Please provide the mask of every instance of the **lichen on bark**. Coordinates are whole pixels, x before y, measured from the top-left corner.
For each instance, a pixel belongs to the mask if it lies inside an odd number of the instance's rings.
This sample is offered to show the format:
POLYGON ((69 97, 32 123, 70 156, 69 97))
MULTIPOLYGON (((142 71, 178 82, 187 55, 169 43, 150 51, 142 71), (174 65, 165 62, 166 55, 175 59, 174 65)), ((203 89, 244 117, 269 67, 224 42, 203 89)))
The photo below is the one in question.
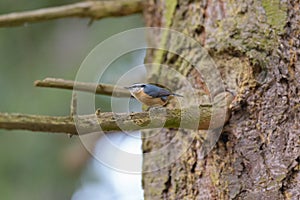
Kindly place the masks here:
MULTIPOLYGON (((300 199, 299 158, 300 153, 299 122, 300 111, 299 102, 300 80, 298 75, 300 70, 299 55, 300 34, 299 23, 299 1, 288 1, 284 3, 277 1, 248 1, 244 0, 228 1, 215 0, 211 1, 190 1, 178 0, 170 27, 191 36, 204 45, 214 59, 220 70, 223 78, 228 87, 237 91, 237 106, 232 113, 231 118, 213 151, 205 159, 200 159, 201 147, 204 138, 197 133, 191 144, 184 154, 174 162, 164 168, 151 173, 151 166, 161 163, 168 163, 174 155, 174 151, 180 148, 182 142, 187 136, 182 133, 182 138, 174 139, 176 133, 172 130, 164 130, 155 137, 143 139, 143 149, 145 153, 157 150, 171 143, 170 148, 166 150, 169 157, 160 157, 156 161, 146 155, 143 162, 143 183, 146 199, 295 199, 300 199), (274 10, 281 19, 276 21, 274 10), (284 6, 279 9, 278 5, 284 6)), ((203 88, 200 74, 194 73, 190 66, 178 57, 165 53, 161 60, 163 63, 186 72, 188 78, 196 88, 203 88)), ((165 1, 149 1, 149 6, 145 14, 147 25, 152 26, 165 26, 163 9, 167 9, 165 1), (160 11, 160 15, 154 15, 156 11, 160 11)), ((149 62, 155 59, 155 54, 150 51, 145 59, 149 62)), ((160 77, 154 71, 152 78, 160 77)), ((165 82, 172 80, 165 78, 165 82)), ((196 53, 190 50, 190 54, 196 53)), ((144 133, 146 136, 151 133, 144 133)))

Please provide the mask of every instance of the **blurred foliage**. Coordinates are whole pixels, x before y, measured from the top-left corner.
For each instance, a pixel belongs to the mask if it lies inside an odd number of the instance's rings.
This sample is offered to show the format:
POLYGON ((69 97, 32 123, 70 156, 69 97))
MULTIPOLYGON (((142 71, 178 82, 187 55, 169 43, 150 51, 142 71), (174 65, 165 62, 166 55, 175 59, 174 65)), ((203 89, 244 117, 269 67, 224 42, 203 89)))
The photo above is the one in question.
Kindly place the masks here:
MULTIPOLYGON (((143 26, 141 14, 126 17, 106 19, 94 22, 91 26, 87 26, 89 19, 65 19, 26 25, 22 27, 0 28, 0 87, 1 95, 0 112, 13 112, 33 114, 58 115, 68 115, 71 96, 71 91, 33 87, 34 80, 52 77, 74 79, 77 71, 81 63, 90 50, 103 40, 116 33, 129 29, 143 26)), ((69 139, 66 135, 58 134, 36 133, 24 131, 12 131, 0 130, 0 199, 7 199, 11 200, 18 199, 29 200, 42 199, 69 199, 76 188, 79 174, 68 171, 62 165, 63 154, 66 148, 74 143, 79 143, 78 138, 69 139)), ((61 5, 77 1, 66 0, 62 1, 54 0, 27 1, 4 0, 0 1, 0 14, 40 8, 44 7, 61 5)), ((102 103, 108 103, 106 98, 102 103)))

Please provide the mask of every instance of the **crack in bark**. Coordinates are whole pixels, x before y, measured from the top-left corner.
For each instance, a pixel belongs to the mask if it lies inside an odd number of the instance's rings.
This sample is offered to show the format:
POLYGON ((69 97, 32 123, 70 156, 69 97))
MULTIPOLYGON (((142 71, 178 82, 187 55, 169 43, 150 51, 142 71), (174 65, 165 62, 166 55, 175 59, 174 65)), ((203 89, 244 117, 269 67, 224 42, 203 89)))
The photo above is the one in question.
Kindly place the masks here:
POLYGON ((291 182, 291 179, 295 177, 293 176, 297 173, 299 173, 299 170, 295 169, 297 166, 298 165, 300 165, 300 156, 298 156, 295 160, 298 164, 297 163, 294 167, 290 167, 292 168, 287 172, 285 178, 280 182, 282 182, 282 186, 279 189, 279 190, 284 197, 285 195, 285 193, 288 188, 288 184, 292 183, 291 182))
POLYGON ((172 178, 171 173, 171 169, 169 169, 168 172, 168 180, 164 183, 165 187, 163 191, 162 189, 162 193, 163 199, 169 199, 168 196, 168 192, 171 186, 171 182, 172 178))

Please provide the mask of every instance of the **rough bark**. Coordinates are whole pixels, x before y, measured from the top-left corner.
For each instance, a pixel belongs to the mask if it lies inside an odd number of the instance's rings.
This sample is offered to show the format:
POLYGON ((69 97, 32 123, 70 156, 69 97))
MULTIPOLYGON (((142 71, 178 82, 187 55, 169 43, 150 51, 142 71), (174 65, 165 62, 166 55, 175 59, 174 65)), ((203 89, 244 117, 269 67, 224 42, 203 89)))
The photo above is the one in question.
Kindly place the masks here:
MULTIPOLYGON (((144 13, 147 26, 157 26, 175 29, 188 35, 199 41, 209 52, 218 66, 227 87, 237 91, 237 96, 230 120, 213 150, 203 159, 201 146, 204 139, 198 131, 188 133, 175 131, 170 129, 161 132, 153 137, 146 136, 153 135, 153 131, 144 132, 143 147, 144 156, 143 167, 143 183, 145 199, 300 199, 300 158, 299 117, 300 109, 299 86, 300 80, 299 75, 300 65, 299 61, 300 31, 300 12, 299 1, 238 0, 225 2, 221 0, 203 1, 194 0, 160 1, 149 0, 144 13), (182 149, 184 145, 182 141, 189 137, 193 140, 191 144, 181 156, 177 158, 178 149, 182 149), (149 153, 157 151, 166 146, 163 155, 150 156, 149 153)), ((176 70, 189 72, 183 73, 199 92, 199 95, 207 93, 203 79, 193 68, 181 58, 166 52, 158 53, 154 50, 148 50, 146 58, 147 63, 159 60, 162 64, 167 64, 176 70)), ((149 67, 149 81, 170 82, 182 92, 188 92, 182 85, 180 81, 174 82, 171 76, 165 76, 157 73, 162 69, 149 67)), ((191 49, 186 50, 185 54, 198 54, 191 49)), ((191 104, 196 103, 190 98, 191 104)))

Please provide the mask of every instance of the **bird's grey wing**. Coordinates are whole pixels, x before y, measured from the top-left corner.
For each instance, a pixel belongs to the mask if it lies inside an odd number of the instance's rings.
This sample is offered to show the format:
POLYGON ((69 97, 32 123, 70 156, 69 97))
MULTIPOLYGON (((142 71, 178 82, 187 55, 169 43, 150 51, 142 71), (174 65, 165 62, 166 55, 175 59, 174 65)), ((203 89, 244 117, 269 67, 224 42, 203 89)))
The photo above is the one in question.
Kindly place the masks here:
POLYGON ((166 102, 168 100, 168 96, 162 96, 161 99, 162 101, 166 102))
POLYGON ((150 96, 154 98, 165 97, 166 97, 172 94, 171 92, 165 89, 158 87, 154 85, 148 85, 144 87, 144 92, 150 96))

